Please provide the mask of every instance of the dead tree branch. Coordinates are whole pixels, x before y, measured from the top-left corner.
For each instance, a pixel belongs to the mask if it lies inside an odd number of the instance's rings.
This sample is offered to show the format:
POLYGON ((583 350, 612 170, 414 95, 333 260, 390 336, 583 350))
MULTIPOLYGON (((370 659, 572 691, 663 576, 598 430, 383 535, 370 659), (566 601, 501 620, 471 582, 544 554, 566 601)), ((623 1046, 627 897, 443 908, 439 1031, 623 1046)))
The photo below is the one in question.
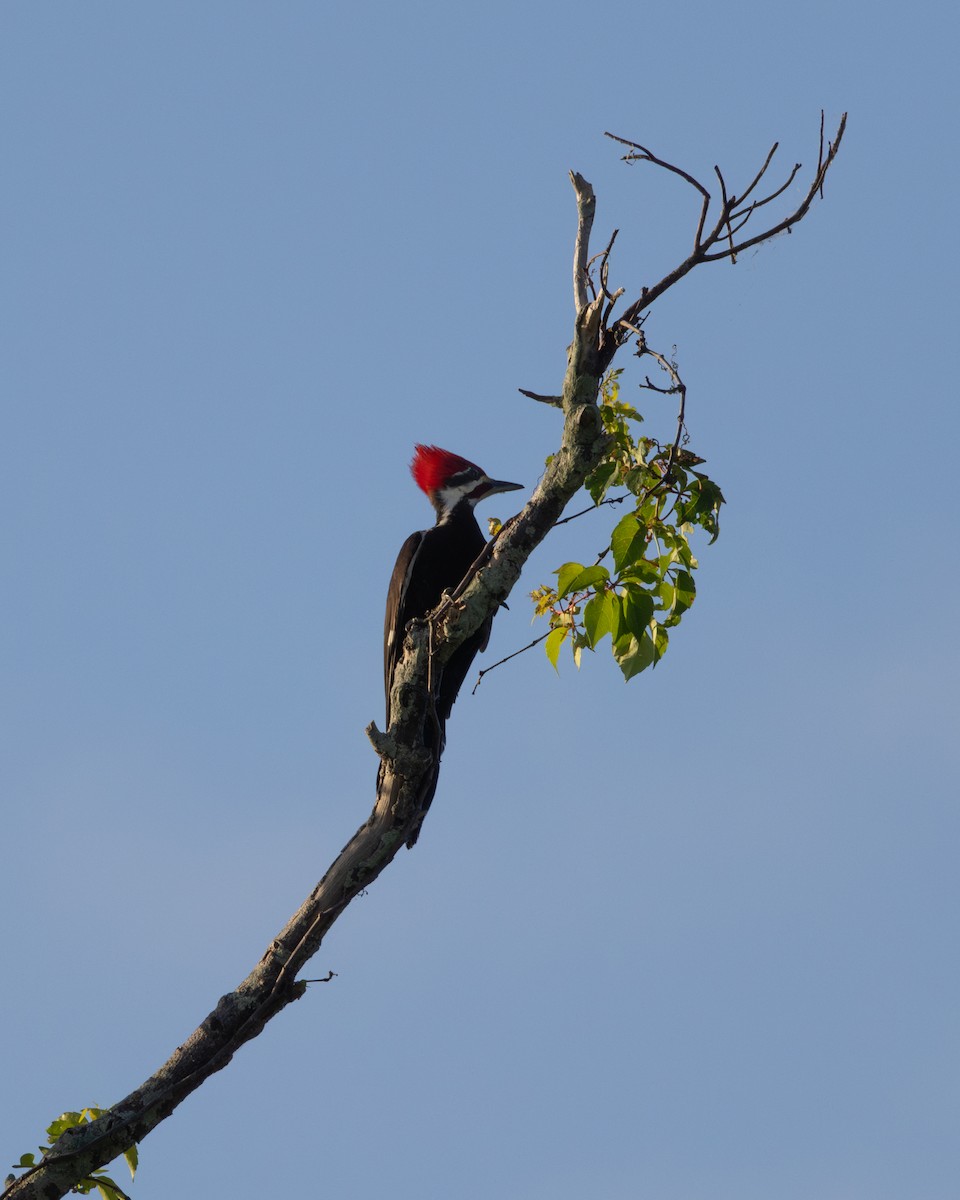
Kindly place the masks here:
POLYGON ((595 215, 596 201, 593 187, 578 173, 570 172, 570 178, 576 192, 578 215, 578 227, 575 241, 573 267, 573 284, 575 308, 578 313, 588 302, 587 290, 590 277, 588 265, 589 240, 595 215))
POLYGON ((642 289, 640 296, 629 305, 616 323, 620 330, 604 346, 610 360, 643 311, 694 268, 702 263, 727 259, 734 261, 746 250, 791 229, 806 215, 815 197, 822 194, 827 173, 835 160, 846 128, 847 114, 842 115, 834 140, 828 143, 824 152, 823 137, 824 116, 821 112, 820 150, 816 170, 800 203, 782 219, 750 237, 741 239, 737 237, 758 210, 780 197, 794 181, 802 166, 796 163, 785 180, 771 192, 759 199, 746 203, 765 177, 778 148, 778 142, 773 145, 760 168, 740 196, 728 194, 722 173, 715 167, 721 190, 720 209, 713 224, 706 233, 712 198, 703 184, 687 171, 657 156, 645 146, 610 133, 606 135, 631 150, 622 157, 627 162, 649 162, 680 177, 699 193, 701 205, 692 252, 657 283, 642 289))

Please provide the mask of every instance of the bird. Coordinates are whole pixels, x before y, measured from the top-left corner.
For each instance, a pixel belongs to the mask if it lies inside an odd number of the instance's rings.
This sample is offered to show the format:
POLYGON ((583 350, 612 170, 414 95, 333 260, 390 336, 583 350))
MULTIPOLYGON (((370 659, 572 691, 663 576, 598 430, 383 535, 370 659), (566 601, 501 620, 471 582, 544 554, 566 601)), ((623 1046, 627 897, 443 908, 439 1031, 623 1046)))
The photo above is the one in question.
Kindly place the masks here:
MULTIPOLYGON (((393 676, 402 653, 405 628, 411 620, 421 619, 438 606, 444 593, 457 587, 487 543, 474 515, 475 504, 492 495, 521 489, 524 485, 490 478, 477 464, 436 446, 417 444, 410 468, 416 485, 428 496, 437 516, 433 527, 410 534, 400 550, 388 587, 384 627, 384 680, 388 726, 393 676)), ((435 791, 440 758, 445 745, 445 724, 475 656, 487 646, 492 622, 492 616, 456 650, 433 681, 435 720, 425 722, 424 741, 434 757, 434 769, 425 779, 418 811, 425 814, 435 791)), ((419 828, 408 839, 408 847, 415 843, 419 828)))

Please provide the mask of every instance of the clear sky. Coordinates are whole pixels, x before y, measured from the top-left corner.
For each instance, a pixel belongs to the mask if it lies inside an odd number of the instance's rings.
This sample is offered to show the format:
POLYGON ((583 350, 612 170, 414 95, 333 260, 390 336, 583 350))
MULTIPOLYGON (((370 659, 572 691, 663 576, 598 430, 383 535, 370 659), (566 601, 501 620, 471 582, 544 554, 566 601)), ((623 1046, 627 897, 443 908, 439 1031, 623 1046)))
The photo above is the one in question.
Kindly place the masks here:
MULTIPOLYGON (((647 335, 681 363, 692 441, 728 497, 720 542, 701 553, 700 593, 660 668, 625 685, 607 653, 554 673, 539 649, 496 671, 454 710, 439 794, 420 839, 341 919, 312 966, 339 974, 289 1009, 144 1143, 134 1197, 320 1195, 401 1200, 948 1200, 958 1180, 958 564, 956 522, 956 13, 928 3, 899 12, 850 3, 608 6, 549 3, 123 3, 8 0, 0 9, 2 504, 2 980, 0 1123, 5 1165, 34 1146, 63 1109, 116 1101, 148 1076, 252 965, 372 806, 376 759, 361 730, 382 712, 381 619, 387 579, 401 541, 432 516, 406 471, 414 441, 437 442, 531 488, 560 431, 556 413, 516 392, 558 390, 571 328, 570 262, 576 213, 566 171, 580 169, 598 190, 597 248, 620 227, 611 280, 635 295, 688 251, 698 204, 681 180, 621 162, 604 129, 641 141, 708 180, 717 162, 736 191, 779 138, 781 168, 815 162, 819 109, 851 123, 825 198, 796 231, 735 265, 704 268, 653 308, 647 335)), ((531 638, 526 591, 606 544, 600 517, 575 523, 539 553, 493 633, 497 658, 531 638)), ((648 398, 624 385, 665 437, 674 405, 648 398)), ((507 517, 511 495, 486 506, 507 517)))

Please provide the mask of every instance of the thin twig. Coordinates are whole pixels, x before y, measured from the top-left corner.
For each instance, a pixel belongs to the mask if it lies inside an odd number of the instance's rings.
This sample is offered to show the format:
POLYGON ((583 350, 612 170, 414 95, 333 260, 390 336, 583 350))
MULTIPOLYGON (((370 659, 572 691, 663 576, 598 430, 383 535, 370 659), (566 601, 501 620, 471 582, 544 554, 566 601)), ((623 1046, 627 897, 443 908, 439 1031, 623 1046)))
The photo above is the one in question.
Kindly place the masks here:
POLYGON ((518 391, 523 395, 536 401, 553 406, 558 408, 562 407, 562 397, 557 395, 545 395, 536 393, 519 387, 518 391))
POLYGON ((753 207, 751 207, 741 219, 735 224, 731 224, 728 220, 728 227, 731 237, 733 237, 745 226, 753 212, 753 207))
MULTIPOLYGON (((701 263, 729 259, 732 247, 712 251, 723 235, 729 232, 726 227, 728 221, 736 222, 738 230, 742 228, 742 222, 756 210, 780 196, 793 183, 800 168, 797 163, 785 182, 770 194, 752 202, 747 209, 735 208, 727 215, 722 212, 710 232, 704 237, 705 211, 701 213, 693 252, 655 284, 642 288, 639 298, 629 305, 615 327, 621 331, 611 339, 608 362, 625 336, 625 330, 637 322, 642 312, 649 308, 660 296, 701 263)), ((804 217, 817 194, 822 194, 824 180, 837 155, 846 128, 847 116, 845 112, 841 117, 835 141, 827 143, 813 181, 799 206, 782 220, 752 237, 733 242, 732 253, 738 256, 752 246, 760 244, 789 229, 804 217)), ((643 158, 683 176, 704 195, 706 191, 692 176, 658 159, 639 145, 613 135, 608 136, 641 152, 633 158, 643 158)), ((762 168, 738 202, 741 206, 763 176, 774 153, 776 145, 768 155, 762 168)))
POLYGON ((547 638, 552 630, 548 630, 547 632, 532 641, 532 642, 518 650, 513 652, 490 666, 479 671, 477 680, 472 690, 471 695, 475 694, 482 681, 483 676, 491 671, 539 644, 547 638))
POLYGON ((722 220, 727 229, 731 260, 736 263, 736 256, 732 231, 730 225, 730 213, 735 204, 735 198, 728 198, 725 181, 719 166, 715 164, 714 169, 721 186, 722 220))
MULTIPOLYGON (((673 380, 673 386, 669 389, 663 389, 656 386, 647 378, 647 385, 658 392, 678 393, 680 397, 676 438, 671 445, 667 461, 662 474, 662 483, 668 483, 683 438, 685 422, 686 387, 673 364, 656 351, 647 346, 644 339, 642 349, 638 349, 638 355, 646 354, 654 358, 673 380)), ((640 331, 636 326, 627 325, 632 333, 639 335, 640 331)), ((652 494, 655 488, 650 488, 647 494, 652 494)), ((626 323, 621 319, 621 325, 626 323)))
POLYGON ((640 144, 606 131, 606 136, 639 152, 638 154, 624 155, 624 162, 648 161, 680 176, 700 193, 702 197, 701 209, 694 241, 694 254, 700 250, 702 236, 708 213, 711 197, 706 188, 694 177, 682 169, 660 158, 640 144))
POLYGON ((759 171, 750 184, 738 198, 738 203, 742 204, 755 189, 766 172, 778 148, 779 143, 775 142, 772 147, 759 171))
POLYGON ((823 157, 824 135, 825 114, 823 109, 821 109, 820 128, 818 162, 818 174, 821 180, 820 193, 821 200, 823 198, 823 157))
POLYGON ((669 395, 676 394, 677 390, 675 383, 668 387, 661 387, 653 382, 649 376, 645 376, 644 384, 638 385, 644 389, 653 390, 662 394, 669 395))
POLYGON ((612 301, 613 299, 607 288, 608 268, 609 257, 615 241, 619 233, 619 229, 614 229, 607 245, 601 256, 599 275, 603 292, 607 299, 612 301))
MULTIPOLYGON (((747 211, 748 217, 756 210, 776 199, 787 190, 792 183, 800 169, 802 168, 802 164, 796 163, 785 182, 772 193, 763 198, 752 203, 747 211)), ((743 213, 743 209, 731 213, 735 220, 743 213)), ((742 204, 744 197, 740 197, 736 203, 742 204)))
POLYGON ((684 170, 660 158, 647 148, 639 144, 606 131, 605 136, 630 147, 640 153, 624 156, 624 161, 648 161, 678 175, 691 185, 704 197, 709 200, 709 193, 697 179, 684 170))
POLYGON ((626 495, 603 499, 596 504, 592 504, 588 507, 578 512, 563 518, 555 522, 555 527, 559 526, 579 518, 591 512, 595 512, 602 506, 607 505, 620 504, 629 497, 626 495))
POLYGON ((619 233, 619 229, 614 229, 607 245, 605 249, 592 256, 586 264, 586 270, 589 272, 596 261, 601 259, 601 269, 608 259, 614 243, 619 233))

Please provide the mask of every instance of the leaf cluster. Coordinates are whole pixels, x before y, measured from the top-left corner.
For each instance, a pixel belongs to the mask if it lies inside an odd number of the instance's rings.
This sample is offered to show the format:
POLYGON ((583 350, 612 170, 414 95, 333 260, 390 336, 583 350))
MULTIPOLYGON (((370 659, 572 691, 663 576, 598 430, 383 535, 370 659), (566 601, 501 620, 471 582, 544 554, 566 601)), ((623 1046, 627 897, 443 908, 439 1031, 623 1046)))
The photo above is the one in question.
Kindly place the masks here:
MULTIPOLYGON (((105 1110, 98 1107, 88 1107, 78 1111, 64 1112, 46 1128, 47 1146, 38 1147, 41 1161, 64 1133, 71 1129, 91 1122, 102 1116, 105 1110)), ((103 1200, 130 1200, 127 1195, 102 1168, 79 1181, 72 1191, 86 1195, 96 1190, 103 1200)), ((122 1154, 133 1180, 138 1164, 138 1149, 135 1143, 122 1154)), ((32 1169, 38 1166, 37 1157, 33 1152, 22 1155, 17 1165, 22 1168, 32 1169)))
MULTIPOLYGON (((680 444, 686 440, 682 417, 675 442, 668 445, 638 433, 643 417, 635 407, 619 398, 622 369, 609 372, 601 384, 600 413, 609 441, 608 450, 584 485, 595 506, 633 502, 611 533, 610 542, 591 565, 568 561, 555 571, 556 585, 544 585, 531 593, 536 617, 549 615, 550 631, 545 639, 545 652, 556 669, 562 645, 568 641, 578 668, 583 649, 594 650, 609 634, 612 653, 627 681, 660 660, 669 645, 669 633, 695 601, 696 589, 693 573, 699 566, 689 540, 697 527, 708 533, 710 544, 719 536, 719 510, 724 501, 720 488, 699 468, 704 461, 680 444), (620 495, 609 495, 615 489, 624 489, 620 495)), ((653 389, 671 393, 682 388, 674 363, 667 367, 675 386, 653 389)))

